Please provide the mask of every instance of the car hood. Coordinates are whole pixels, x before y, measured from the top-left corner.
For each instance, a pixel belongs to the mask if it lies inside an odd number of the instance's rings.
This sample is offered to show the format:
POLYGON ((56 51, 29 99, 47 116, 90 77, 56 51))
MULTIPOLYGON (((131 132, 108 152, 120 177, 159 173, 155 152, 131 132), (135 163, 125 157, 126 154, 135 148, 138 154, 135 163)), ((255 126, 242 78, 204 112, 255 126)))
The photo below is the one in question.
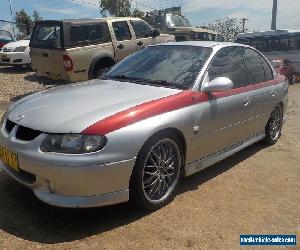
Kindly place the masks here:
POLYGON ((8 110, 8 118, 12 121, 22 126, 41 131, 51 133, 80 133, 89 126, 101 120, 114 114, 143 103, 179 93, 181 90, 125 82, 121 82, 109 80, 94 80, 76 84, 72 84, 33 94, 18 101, 8 110))
POLYGON ((14 49, 21 46, 29 46, 29 42, 31 41, 28 40, 19 40, 21 41, 11 42, 3 46, 3 48, 12 49, 14 49))

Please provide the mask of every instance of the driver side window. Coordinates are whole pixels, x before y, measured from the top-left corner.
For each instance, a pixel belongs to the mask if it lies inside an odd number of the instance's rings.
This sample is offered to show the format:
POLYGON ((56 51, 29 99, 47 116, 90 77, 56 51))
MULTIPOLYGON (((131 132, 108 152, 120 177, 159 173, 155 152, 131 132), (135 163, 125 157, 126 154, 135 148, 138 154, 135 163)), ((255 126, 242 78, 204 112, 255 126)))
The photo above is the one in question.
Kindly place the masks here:
POLYGON ((220 50, 213 59, 208 71, 209 82, 219 77, 226 77, 230 79, 233 83, 233 88, 237 88, 245 86, 247 82, 244 65, 241 54, 241 49, 238 47, 227 47, 220 50))
POLYGON ((153 30, 150 25, 149 25, 143 21, 139 21, 133 20, 132 19, 131 24, 133 28, 137 39, 151 37, 153 30))

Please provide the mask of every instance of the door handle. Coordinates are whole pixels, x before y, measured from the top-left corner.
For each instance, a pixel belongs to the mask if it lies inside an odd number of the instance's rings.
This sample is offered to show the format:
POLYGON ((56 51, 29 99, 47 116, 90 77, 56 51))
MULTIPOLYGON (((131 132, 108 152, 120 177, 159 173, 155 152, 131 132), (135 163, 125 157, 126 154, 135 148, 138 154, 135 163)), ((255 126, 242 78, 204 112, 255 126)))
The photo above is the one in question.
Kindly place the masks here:
POLYGON ((143 45, 143 41, 139 41, 137 44, 138 46, 142 46, 143 45))
POLYGON ((48 57, 48 53, 43 53, 44 58, 45 57, 48 57))
POLYGON ((248 107, 251 103, 251 99, 246 99, 243 103, 243 105, 244 107, 248 107))
POLYGON ((271 95, 274 99, 276 96, 276 95, 275 91, 273 91, 272 90, 271 95))
POLYGON ((122 44, 120 44, 116 47, 119 49, 123 49, 125 46, 122 44))

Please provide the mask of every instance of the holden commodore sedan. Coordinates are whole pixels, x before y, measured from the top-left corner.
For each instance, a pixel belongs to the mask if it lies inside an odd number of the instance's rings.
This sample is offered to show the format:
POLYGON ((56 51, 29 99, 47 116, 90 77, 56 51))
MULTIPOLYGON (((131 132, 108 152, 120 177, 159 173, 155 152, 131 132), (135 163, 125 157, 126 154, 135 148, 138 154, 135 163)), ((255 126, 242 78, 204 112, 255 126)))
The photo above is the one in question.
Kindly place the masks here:
POLYGON ((156 210, 171 201, 182 177, 189 176, 231 155, 252 144, 262 140, 271 145, 277 142, 280 137, 287 110, 287 102, 288 84, 282 76, 277 75, 271 65, 261 53, 248 46, 231 43, 203 42, 181 42, 148 47, 128 57, 113 68, 100 79, 56 88, 28 96, 14 103, 6 112, 1 122, 0 145, 1 167, 17 181, 32 189, 35 195, 41 200, 52 205, 64 207, 86 207, 103 206, 130 201, 147 210, 156 210))

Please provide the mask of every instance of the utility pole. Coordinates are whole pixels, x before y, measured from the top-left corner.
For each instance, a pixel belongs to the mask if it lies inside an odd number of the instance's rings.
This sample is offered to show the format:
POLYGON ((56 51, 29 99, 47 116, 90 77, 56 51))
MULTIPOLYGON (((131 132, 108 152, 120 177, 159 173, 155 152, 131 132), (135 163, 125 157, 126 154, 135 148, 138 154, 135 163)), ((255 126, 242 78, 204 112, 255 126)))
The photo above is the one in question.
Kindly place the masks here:
POLYGON ((242 18, 242 30, 244 34, 245 32, 245 24, 247 20, 248 22, 248 19, 246 18, 242 18))
POLYGON ((276 30, 277 26, 276 28, 277 24, 276 26, 277 20, 277 0, 273 0, 273 4, 272 15, 271 30, 276 30))
POLYGON ((9 0, 10 7, 10 11, 11 17, 13 31, 14 37, 15 39, 16 37, 15 31, 13 18, 12 5, 11 0, 9 0))

